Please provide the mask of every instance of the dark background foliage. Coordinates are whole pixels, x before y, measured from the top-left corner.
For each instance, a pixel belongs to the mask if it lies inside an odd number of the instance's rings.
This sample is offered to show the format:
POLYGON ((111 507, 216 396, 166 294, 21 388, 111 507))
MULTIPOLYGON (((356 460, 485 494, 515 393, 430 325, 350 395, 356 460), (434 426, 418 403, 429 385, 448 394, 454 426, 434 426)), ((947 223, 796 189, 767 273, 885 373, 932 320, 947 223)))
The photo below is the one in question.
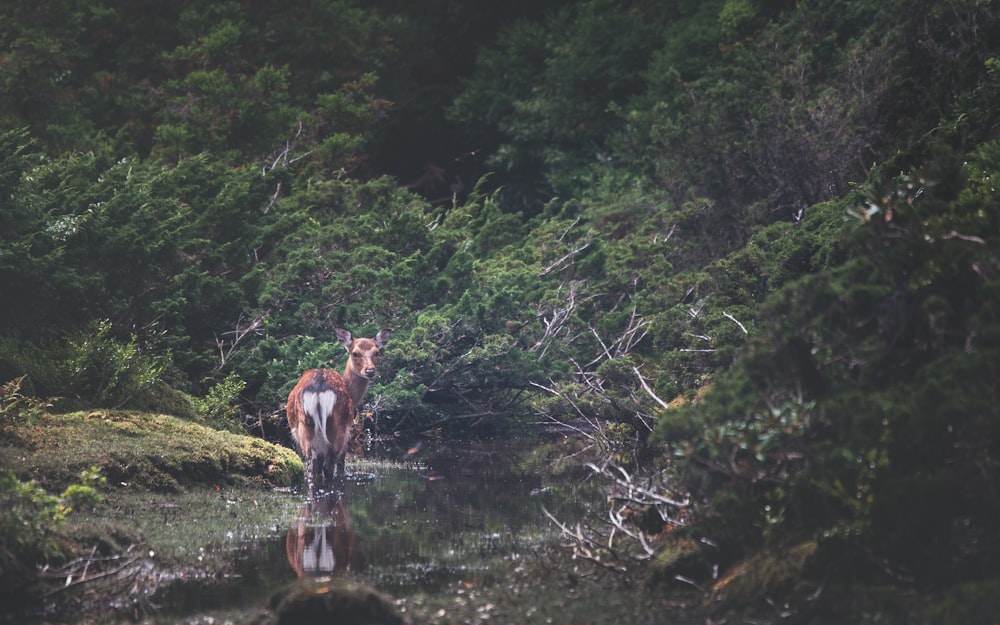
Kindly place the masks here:
POLYGON ((282 401, 302 368, 343 362, 333 326, 367 336, 386 326, 395 329, 367 407, 374 431, 509 431, 529 421, 587 419, 628 424, 658 455, 671 457, 697 499, 714 503, 697 528, 738 554, 800 538, 820 539, 849 571, 883 572, 922 587, 996 575, 1000 415, 997 411, 1000 123, 1000 9, 995 2, 754 1, 463 1, 133 2, 10 0, 0 10, 0 379, 26 376, 25 389, 62 407, 111 405, 189 414, 209 397, 253 431, 281 440, 282 401))

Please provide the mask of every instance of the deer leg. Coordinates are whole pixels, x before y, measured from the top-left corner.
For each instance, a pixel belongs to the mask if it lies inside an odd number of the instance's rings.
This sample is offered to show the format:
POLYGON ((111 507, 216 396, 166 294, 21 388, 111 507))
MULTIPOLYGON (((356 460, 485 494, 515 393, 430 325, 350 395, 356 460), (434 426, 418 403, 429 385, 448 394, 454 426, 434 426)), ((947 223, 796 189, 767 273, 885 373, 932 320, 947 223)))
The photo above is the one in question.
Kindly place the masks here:
POLYGON ((320 480, 324 493, 329 489, 329 485, 331 482, 331 475, 330 466, 331 458, 328 452, 322 459, 322 461, 317 463, 317 471, 320 476, 320 480))
POLYGON ((313 498, 315 495, 315 453, 310 453, 305 463, 305 475, 307 487, 307 493, 309 498, 313 498))
POLYGON ((326 486, 327 481, 327 471, 325 466, 328 457, 321 456, 312 450, 307 466, 307 482, 310 499, 312 498, 326 486))

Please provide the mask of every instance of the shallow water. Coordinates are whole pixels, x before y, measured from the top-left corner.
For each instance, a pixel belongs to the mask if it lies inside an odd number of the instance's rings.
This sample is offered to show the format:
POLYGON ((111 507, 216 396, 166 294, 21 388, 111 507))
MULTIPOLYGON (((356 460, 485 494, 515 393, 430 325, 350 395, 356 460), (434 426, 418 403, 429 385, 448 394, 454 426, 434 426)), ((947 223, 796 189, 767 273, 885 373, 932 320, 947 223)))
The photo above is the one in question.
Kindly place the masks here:
MULTIPOLYGON (((570 523, 601 514, 605 497, 567 441, 528 444, 506 441, 468 443, 455 441, 425 445, 416 453, 390 448, 373 453, 367 461, 351 464, 342 491, 307 502, 302 493, 282 493, 287 508, 278 520, 227 533, 227 540, 199 536, 189 548, 199 550, 206 558, 221 557, 227 562, 207 579, 186 575, 160 586, 140 620, 151 623, 213 623, 246 621, 250 610, 259 609, 276 590, 299 577, 336 577, 366 584, 386 595, 413 623, 556 623, 657 622, 680 622, 664 615, 674 605, 659 593, 649 593, 627 575, 609 574, 590 563, 572 559, 545 510, 570 523)), ((244 503, 231 507, 236 518, 244 503)))

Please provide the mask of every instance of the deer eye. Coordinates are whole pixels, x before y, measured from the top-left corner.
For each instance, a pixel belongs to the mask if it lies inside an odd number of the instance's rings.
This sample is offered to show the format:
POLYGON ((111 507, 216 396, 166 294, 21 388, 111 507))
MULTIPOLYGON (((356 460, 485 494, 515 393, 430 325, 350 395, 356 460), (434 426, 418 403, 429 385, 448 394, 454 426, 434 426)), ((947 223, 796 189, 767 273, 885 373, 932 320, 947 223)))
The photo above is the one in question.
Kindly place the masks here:
POLYGON ((357 352, 355 352, 351 355, 355 358, 360 358, 362 357, 361 353, 357 352))

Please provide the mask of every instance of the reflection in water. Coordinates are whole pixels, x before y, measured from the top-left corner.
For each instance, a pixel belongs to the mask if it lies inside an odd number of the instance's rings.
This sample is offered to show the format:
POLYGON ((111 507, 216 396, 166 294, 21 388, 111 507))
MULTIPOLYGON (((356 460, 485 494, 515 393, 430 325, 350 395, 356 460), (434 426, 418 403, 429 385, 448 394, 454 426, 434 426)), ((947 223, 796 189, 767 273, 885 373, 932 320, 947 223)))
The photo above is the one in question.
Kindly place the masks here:
POLYGON ((445 443, 426 442, 422 447, 386 452, 387 458, 406 458, 406 462, 375 465, 368 478, 349 477, 347 485, 355 542, 364 553, 365 567, 362 580, 393 596, 441 592, 459 585, 497 579, 523 557, 558 535, 556 529, 541 511, 542 506, 575 519, 590 498, 580 495, 576 462, 561 463, 562 451, 551 447, 547 455, 540 446, 525 446, 516 441, 468 442, 452 441, 445 443))
POLYGON ((544 542, 554 529, 540 511, 543 504, 557 510, 578 501, 565 474, 556 476, 552 463, 539 458, 534 461, 514 452, 516 444, 415 445, 404 453, 390 452, 386 456, 405 459, 404 464, 375 464, 373 473, 350 472, 330 493, 307 502, 283 535, 285 550, 284 571, 290 566, 296 577, 351 577, 390 593, 433 592, 464 579, 490 577, 493 567, 544 542), (561 490, 549 489, 554 482, 565 485, 561 490))
POLYGON ((341 483, 334 491, 313 499, 300 511, 295 524, 288 532, 285 540, 288 562, 298 577, 342 576, 359 569, 361 564, 360 551, 356 546, 344 487, 341 483))
MULTIPOLYGON (((571 624, 583 622, 663 622, 644 603, 660 601, 659 595, 643 595, 641 587, 598 580, 602 572, 581 568, 561 544, 561 535, 542 508, 567 521, 584 519, 604 507, 605 495, 572 447, 556 442, 525 445, 520 441, 463 442, 453 441, 383 451, 384 462, 373 459, 348 466, 348 475, 333 493, 305 502, 302 493, 288 496, 297 499, 278 524, 261 526, 258 539, 218 547, 231 550, 232 568, 211 585, 201 578, 175 585, 155 599, 164 608, 157 623, 176 623, 180 619, 204 614, 216 619, 221 608, 253 607, 295 578, 331 577, 370 587, 395 600, 415 622, 440 621, 444 612, 452 622, 499 622, 571 624)), ((253 619, 226 615, 224 621, 249 622, 253 619)))

